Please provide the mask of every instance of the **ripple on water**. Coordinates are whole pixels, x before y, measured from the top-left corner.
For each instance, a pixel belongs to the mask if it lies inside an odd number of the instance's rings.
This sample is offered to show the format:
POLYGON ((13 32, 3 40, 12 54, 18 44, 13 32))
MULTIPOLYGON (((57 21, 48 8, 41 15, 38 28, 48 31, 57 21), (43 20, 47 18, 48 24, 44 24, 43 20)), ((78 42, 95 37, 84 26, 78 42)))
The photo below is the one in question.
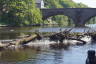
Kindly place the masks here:
POLYGON ((46 51, 45 49, 45 51, 41 51, 37 54, 35 58, 31 58, 25 61, 17 62, 17 64, 77 64, 77 63, 81 64, 85 64, 85 62, 87 55, 87 51, 90 50, 96 50, 96 43, 95 45, 91 45, 87 44, 89 45, 79 46, 73 46, 69 48, 71 49, 66 50, 62 49, 58 50, 53 50, 51 49, 50 51, 50 49, 46 51))

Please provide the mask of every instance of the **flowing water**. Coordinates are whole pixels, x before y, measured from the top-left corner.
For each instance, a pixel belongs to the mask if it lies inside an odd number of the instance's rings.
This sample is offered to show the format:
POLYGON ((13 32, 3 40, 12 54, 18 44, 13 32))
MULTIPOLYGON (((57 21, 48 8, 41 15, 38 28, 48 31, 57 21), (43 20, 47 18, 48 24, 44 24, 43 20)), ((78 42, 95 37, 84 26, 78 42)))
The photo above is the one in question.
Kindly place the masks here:
POLYGON ((87 56, 87 52, 89 49, 92 50, 96 50, 96 45, 85 45, 83 46, 72 46, 65 50, 63 49, 56 49, 58 50, 51 49, 47 49, 39 50, 39 51, 35 49, 31 49, 19 50, 11 51, 9 50, 0 52, 0 62, 4 64, 4 63, 4 62, 8 62, 6 63, 5 64, 9 63, 10 64, 79 64, 77 63, 81 64, 85 64, 85 61, 87 56))
MULTIPOLYGON (((46 40, 42 40, 44 41, 36 41, 36 43, 45 43, 45 45, 42 45, 45 47, 35 49, 31 48, 33 49, 25 49, 21 50, 23 49, 10 50, 0 51, 0 64, 85 64, 85 62, 87 55, 87 51, 90 50, 96 50, 96 44, 88 44, 81 46, 71 46, 66 49, 52 49, 46 46, 46 44, 50 43, 50 41, 46 40)), ((40 27, 39 28, 37 27, 34 28, 30 27, 14 28, 10 27, 12 28, 1 28, 0 31, 0 40, 9 40, 19 38, 17 37, 25 34, 31 34, 31 33, 36 31, 37 29, 40 32, 60 32, 58 31, 62 28, 62 31, 66 29, 70 29, 68 28, 56 27, 42 27, 44 28, 40 27)), ((74 32, 74 31, 77 32, 84 32, 85 30, 87 31, 91 28, 75 28, 71 31, 74 32)), ((93 30, 94 29, 90 30, 93 31, 93 30)))

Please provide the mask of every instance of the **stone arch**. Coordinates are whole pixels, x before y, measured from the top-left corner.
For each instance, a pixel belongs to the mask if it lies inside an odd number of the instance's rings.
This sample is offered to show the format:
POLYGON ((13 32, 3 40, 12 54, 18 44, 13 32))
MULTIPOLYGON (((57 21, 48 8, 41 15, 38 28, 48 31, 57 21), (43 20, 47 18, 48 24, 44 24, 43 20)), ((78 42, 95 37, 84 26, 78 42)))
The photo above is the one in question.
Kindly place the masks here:
POLYGON ((85 24, 92 18, 96 16, 96 15, 93 15, 89 17, 84 21, 85 24))
POLYGON ((73 19, 71 17, 65 14, 52 14, 48 15, 47 14, 44 18, 43 16, 43 20, 45 20, 50 17, 59 15, 63 15, 69 17, 67 18, 73 19))
POLYGON ((72 16, 73 18, 73 15, 74 11, 73 13, 71 9, 67 9, 61 8, 60 9, 58 8, 56 9, 43 9, 41 10, 42 14, 42 19, 45 20, 49 17, 59 15, 63 15, 68 17, 72 19, 73 20, 72 16))
MULTIPOLYGON (((61 14, 61 13, 52 13, 52 14, 49 14, 43 17, 43 21, 53 16, 58 16, 59 15, 65 16, 70 19, 71 21, 68 22, 68 26, 70 24, 70 22, 73 23, 71 24, 72 26, 74 26, 74 21, 73 18, 71 18, 71 17, 63 13, 61 14), (73 25, 72 24, 73 24, 73 25)), ((62 24, 63 25, 63 24, 62 24)))

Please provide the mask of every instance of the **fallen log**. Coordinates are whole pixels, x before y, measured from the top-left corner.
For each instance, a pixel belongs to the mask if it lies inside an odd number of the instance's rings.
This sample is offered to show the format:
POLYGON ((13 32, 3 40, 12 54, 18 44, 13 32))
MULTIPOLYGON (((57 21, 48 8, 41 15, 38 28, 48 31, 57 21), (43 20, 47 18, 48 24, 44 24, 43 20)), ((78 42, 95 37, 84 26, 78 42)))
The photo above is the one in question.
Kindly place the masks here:
MULTIPOLYGON (((82 45, 86 44, 87 42, 80 39, 72 38, 66 38, 69 40, 76 40, 82 42, 82 45)), ((79 43, 78 42, 78 44, 79 44, 79 43)))
MULTIPOLYGON (((61 43, 62 44, 63 43, 63 40, 67 39, 67 40, 75 40, 78 41, 78 43, 76 43, 76 45, 83 45, 85 44, 88 43, 85 41, 84 40, 81 40, 81 38, 78 38, 76 37, 74 38, 74 36, 70 36, 70 34, 65 35, 67 34, 57 33, 50 36, 49 36, 49 39, 50 41, 55 41, 55 42, 58 42, 59 41, 59 43, 61 43), (80 42, 80 43, 79 43, 80 42)), ((81 35, 80 36, 81 36, 81 35)), ((83 36, 83 35, 82 35, 83 36)))
POLYGON ((6 49, 7 46, 9 46, 9 43, 7 43, 5 44, 0 42, 0 51, 6 49))
POLYGON ((41 36, 37 37, 39 36, 36 34, 33 35, 29 37, 24 38, 16 41, 15 44, 16 45, 23 45, 35 40, 36 39, 37 39, 41 36))
POLYGON ((42 38, 40 34, 36 33, 33 35, 28 36, 30 37, 25 37, 21 39, 16 40, 11 42, 8 42, 4 43, 0 42, 0 50, 4 50, 14 48, 14 49, 19 47, 20 48, 21 48, 26 44, 37 39, 37 40, 41 40, 42 38))

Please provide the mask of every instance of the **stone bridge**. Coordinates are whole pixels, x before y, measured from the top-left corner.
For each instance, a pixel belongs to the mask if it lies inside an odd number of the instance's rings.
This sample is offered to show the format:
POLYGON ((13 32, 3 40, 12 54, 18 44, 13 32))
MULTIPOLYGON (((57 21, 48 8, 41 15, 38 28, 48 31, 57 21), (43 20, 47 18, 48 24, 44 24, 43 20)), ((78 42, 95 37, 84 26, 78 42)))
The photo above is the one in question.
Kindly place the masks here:
POLYGON ((72 19, 76 27, 86 26, 85 25, 87 21, 88 23, 88 20, 95 16, 96 16, 96 8, 53 8, 51 9, 41 9, 43 18, 41 19, 45 20, 49 17, 57 15, 63 15, 67 16, 72 19))

